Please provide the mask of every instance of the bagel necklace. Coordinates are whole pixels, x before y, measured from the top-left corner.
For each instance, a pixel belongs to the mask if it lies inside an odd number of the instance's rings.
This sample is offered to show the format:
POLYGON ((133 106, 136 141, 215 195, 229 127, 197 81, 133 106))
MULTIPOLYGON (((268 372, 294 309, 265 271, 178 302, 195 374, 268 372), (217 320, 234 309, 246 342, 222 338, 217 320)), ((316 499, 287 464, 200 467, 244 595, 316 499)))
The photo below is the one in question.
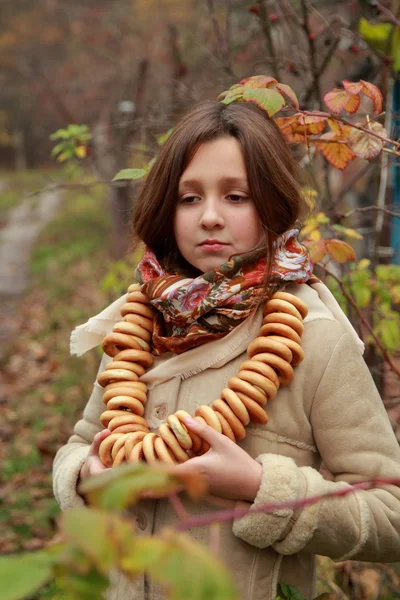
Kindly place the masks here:
MULTIPOLYGON (((100 416, 101 424, 112 433, 100 443, 99 455, 105 467, 114 467, 124 462, 133 463, 141 461, 173 464, 182 463, 191 457, 205 453, 209 448, 209 444, 185 426, 184 419, 190 416, 186 411, 180 410, 168 416, 166 422, 159 426, 158 433, 151 432, 144 415, 147 398, 147 385, 138 380, 152 364, 151 344, 154 311, 147 296, 141 292, 141 284, 133 284, 128 289, 127 300, 121 309, 122 320, 115 325, 112 332, 104 338, 102 345, 104 352, 113 359, 98 377, 98 382, 104 389, 103 399, 107 409, 100 416)), ((245 427, 251 421, 261 424, 269 422, 265 406, 277 393, 280 386, 289 384, 293 378, 293 368, 303 360, 304 354, 301 345, 301 336, 304 329, 303 320, 307 315, 307 307, 298 297, 279 290, 266 303, 263 309, 263 321, 258 337, 251 342, 247 349, 249 359, 241 363, 238 375, 229 379, 227 386, 211 406, 203 405, 197 407, 194 418, 205 423, 235 442, 246 437, 245 427)))

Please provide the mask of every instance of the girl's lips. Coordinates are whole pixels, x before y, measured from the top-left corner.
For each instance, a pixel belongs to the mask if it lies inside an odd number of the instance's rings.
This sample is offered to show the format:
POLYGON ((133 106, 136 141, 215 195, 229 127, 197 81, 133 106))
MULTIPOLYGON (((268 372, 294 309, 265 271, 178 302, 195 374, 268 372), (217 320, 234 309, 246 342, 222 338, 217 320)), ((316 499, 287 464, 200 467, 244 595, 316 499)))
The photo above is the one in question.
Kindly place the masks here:
POLYGON ((229 244, 222 243, 218 242, 205 242, 200 245, 204 250, 212 252, 213 251, 218 251, 225 247, 229 245, 229 244))

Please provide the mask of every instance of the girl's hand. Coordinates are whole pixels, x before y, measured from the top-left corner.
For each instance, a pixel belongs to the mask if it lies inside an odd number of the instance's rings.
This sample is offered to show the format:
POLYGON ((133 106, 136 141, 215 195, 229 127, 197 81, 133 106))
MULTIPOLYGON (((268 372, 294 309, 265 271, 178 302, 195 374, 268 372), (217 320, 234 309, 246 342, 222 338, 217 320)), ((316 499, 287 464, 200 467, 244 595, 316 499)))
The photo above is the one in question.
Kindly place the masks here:
POLYGON ((253 503, 261 483, 262 466, 235 443, 209 426, 194 419, 184 419, 187 427, 209 443, 211 448, 204 455, 190 459, 174 468, 174 472, 183 474, 188 473, 200 473, 207 476, 210 494, 235 500, 245 500, 253 503))
POLYGON ((101 443, 111 432, 107 429, 105 429, 95 435, 91 446, 89 452, 88 456, 80 471, 79 482, 82 482, 89 477, 97 474, 107 469, 103 464, 99 457, 99 448, 101 443))

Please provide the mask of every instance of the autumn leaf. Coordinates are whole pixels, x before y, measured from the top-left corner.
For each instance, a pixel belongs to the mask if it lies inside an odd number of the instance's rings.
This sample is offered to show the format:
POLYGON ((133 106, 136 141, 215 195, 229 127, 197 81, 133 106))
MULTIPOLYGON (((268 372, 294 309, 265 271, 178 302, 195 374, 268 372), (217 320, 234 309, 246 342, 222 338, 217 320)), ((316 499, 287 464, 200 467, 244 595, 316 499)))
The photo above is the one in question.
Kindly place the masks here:
POLYGON ((246 78, 240 80, 240 85, 244 85, 248 88, 266 88, 270 86, 278 83, 277 80, 270 76, 258 75, 259 76, 254 76, 246 78))
POLYGON ((306 240, 302 242, 308 248, 310 255, 311 260, 314 264, 319 262, 323 259, 327 252, 325 240, 321 239, 318 241, 314 242, 306 240))
POLYGON ((326 242, 326 247, 329 254, 331 255, 333 259, 340 263, 352 262, 356 262, 356 256, 354 250, 350 245, 345 242, 341 240, 334 239, 326 242))
POLYGON ((296 114, 289 117, 279 117, 275 119, 275 122, 278 126, 281 132, 289 143, 300 143, 305 141, 305 135, 295 132, 297 128, 298 123, 296 114))
POLYGON ((300 113, 289 117, 276 118, 275 121, 286 139, 291 143, 306 142, 306 137, 312 135, 318 135, 325 129, 327 118, 322 116, 304 115, 300 113))
POLYGON ((321 238, 321 233, 319 229, 314 229, 314 230, 310 232, 309 236, 308 236, 310 240, 315 241, 319 241, 321 238))
POLYGON ((297 126, 294 132, 305 133, 308 135, 317 135, 321 133, 325 129, 327 118, 323 116, 319 116, 303 115, 299 114, 297 121, 297 126))
POLYGON ((351 94, 344 89, 335 88, 326 94, 324 98, 325 103, 333 114, 337 115, 345 108, 352 96, 351 94))
POLYGON ((356 155, 369 161, 373 160, 377 156, 379 155, 382 150, 384 144, 383 140, 381 140, 374 135, 370 135, 365 129, 369 129, 383 138, 387 138, 387 133, 384 127, 380 123, 374 122, 370 122, 367 126, 361 123, 356 123, 357 126, 364 127, 364 132, 358 129, 352 128, 349 136, 348 143, 350 148, 356 155))
POLYGON ((343 170, 355 157, 354 152, 350 149, 346 143, 340 141, 334 132, 329 132, 322 135, 319 140, 315 142, 317 146, 321 151, 324 156, 332 165, 341 170, 343 170), (322 141, 327 139, 327 142, 322 141))
POLYGON ((382 94, 376 86, 369 82, 362 80, 359 81, 363 84, 362 92, 373 101, 373 110, 374 114, 378 114, 382 112, 383 98, 382 94))
POLYGON ((342 83, 346 91, 350 93, 350 94, 357 95, 361 92, 363 86, 363 82, 352 82, 347 80, 343 80, 342 83))
POLYGON ((345 111, 351 114, 354 114, 358 109, 360 105, 361 100, 359 95, 350 95, 347 103, 344 108, 345 111))
POLYGON ((243 100, 247 102, 251 102, 255 103, 258 107, 266 111, 270 117, 271 117, 281 109, 285 104, 285 100, 276 90, 272 89, 247 89, 243 94, 243 100))
POLYGON ((276 83, 275 88, 281 93, 287 96, 292 102, 294 106, 298 109, 299 109, 299 102, 297 97, 295 93, 290 86, 280 83, 276 83))

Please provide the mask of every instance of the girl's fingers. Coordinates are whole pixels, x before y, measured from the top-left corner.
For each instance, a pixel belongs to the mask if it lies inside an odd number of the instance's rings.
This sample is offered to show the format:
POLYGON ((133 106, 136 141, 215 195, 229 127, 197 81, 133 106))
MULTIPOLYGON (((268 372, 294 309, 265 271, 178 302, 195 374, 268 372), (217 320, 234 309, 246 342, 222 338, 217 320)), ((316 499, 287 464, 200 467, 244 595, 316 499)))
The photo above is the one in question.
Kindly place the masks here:
POLYGON ((196 420, 190 417, 186 417, 184 421, 188 428, 194 432, 207 442, 212 448, 216 449, 219 447, 225 446, 227 440, 229 442, 231 441, 227 438, 213 429, 213 428, 206 424, 196 420))
POLYGON ((104 429, 95 435, 91 446, 89 451, 89 455, 87 456, 98 456, 99 452, 99 448, 102 441, 111 433, 109 429, 104 429))

